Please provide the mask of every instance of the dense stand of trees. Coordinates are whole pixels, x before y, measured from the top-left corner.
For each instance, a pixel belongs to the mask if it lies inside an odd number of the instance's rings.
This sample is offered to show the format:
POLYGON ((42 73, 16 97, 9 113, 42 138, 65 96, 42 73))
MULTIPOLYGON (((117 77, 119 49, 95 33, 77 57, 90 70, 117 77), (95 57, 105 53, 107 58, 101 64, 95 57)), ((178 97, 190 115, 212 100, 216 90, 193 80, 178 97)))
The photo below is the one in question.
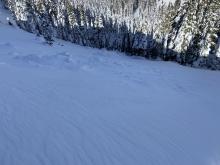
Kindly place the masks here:
POLYGON ((179 62, 183 64, 187 64, 200 66, 204 66, 208 67, 212 69, 220 69, 219 61, 220 53, 219 45, 220 45, 219 39, 220 39, 220 0, 188 0, 184 1, 180 9, 179 9, 172 22, 172 27, 171 32, 169 35, 168 50, 171 49, 179 53, 176 59, 179 62))
POLYGON ((51 44, 54 37, 70 41, 77 44, 100 48, 104 48, 126 52, 130 54, 143 56, 149 58, 155 58, 160 57, 166 60, 173 60, 185 65, 200 66, 209 67, 213 69, 220 69, 220 59, 216 56, 220 55, 219 49, 220 27, 220 0, 176 0, 175 3, 166 3, 161 0, 110 0, 106 1, 102 0, 2 0, 8 8, 12 11, 17 23, 21 28, 38 35, 43 35, 47 42, 51 44))

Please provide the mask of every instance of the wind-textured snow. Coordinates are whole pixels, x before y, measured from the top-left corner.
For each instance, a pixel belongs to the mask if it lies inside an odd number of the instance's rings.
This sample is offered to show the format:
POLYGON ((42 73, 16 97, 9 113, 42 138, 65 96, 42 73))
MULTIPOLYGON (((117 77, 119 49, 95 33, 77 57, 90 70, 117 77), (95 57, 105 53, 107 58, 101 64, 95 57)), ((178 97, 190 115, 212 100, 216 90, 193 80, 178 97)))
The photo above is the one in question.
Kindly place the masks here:
POLYGON ((17 28, 7 25, 4 16, 0 13, 1 17, 0 30, 0 165, 7 165, 220 165, 220 72, 194 69, 181 66, 171 62, 149 61, 140 58, 128 57, 119 53, 78 46, 58 40, 51 46, 44 44, 42 39, 17 28))

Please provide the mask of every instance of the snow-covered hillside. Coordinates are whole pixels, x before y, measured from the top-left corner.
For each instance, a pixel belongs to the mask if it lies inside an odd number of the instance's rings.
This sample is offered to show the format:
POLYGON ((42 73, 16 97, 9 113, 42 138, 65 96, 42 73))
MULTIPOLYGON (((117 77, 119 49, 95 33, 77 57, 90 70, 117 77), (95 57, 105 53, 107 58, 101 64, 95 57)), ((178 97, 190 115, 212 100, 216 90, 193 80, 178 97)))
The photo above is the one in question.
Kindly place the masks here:
POLYGON ((194 69, 181 66, 171 62, 149 61, 138 58, 128 57, 119 53, 77 46, 67 42, 57 40, 52 46, 45 44, 43 39, 14 27, 7 25, 6 14, 1 9, 0 24, 0 165, 7 165, 220 165, 220 87, 220 72, 194 69))

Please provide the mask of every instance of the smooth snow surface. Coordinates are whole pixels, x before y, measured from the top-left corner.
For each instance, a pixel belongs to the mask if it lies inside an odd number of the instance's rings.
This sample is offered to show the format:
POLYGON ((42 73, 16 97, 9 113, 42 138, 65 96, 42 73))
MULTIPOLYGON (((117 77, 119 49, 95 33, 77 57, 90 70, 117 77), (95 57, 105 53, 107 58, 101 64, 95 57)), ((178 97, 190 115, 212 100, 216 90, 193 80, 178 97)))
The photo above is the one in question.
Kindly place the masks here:
POLYGON ((140 58, 128 57, 119 53, 83 47, 57 40, 52 47, 44 44, 42 38, 36 37, 17 28, 6 25, 5 21, 1 21, 0 26, 0 165, 220 165, 220 72, 194 69, 180 66, 174 63, 144 60, 140 58))

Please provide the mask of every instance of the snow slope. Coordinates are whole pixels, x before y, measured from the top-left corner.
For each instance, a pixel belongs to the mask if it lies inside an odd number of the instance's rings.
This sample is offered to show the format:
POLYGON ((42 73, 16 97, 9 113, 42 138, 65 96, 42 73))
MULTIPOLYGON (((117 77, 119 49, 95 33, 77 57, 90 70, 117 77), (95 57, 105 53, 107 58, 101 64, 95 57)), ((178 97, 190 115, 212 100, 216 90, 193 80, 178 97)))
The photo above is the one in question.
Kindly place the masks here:
POLYGON ((194 69, 181 66, 174 63, 144 60, 140 58, 128 57, 120 53, 77 46, 73 44, 57 40, 53 46, 44 45, 43 39, 22 31, 16 27, 8 26, 1 10, 0 37, 0 165, 7 165, 220 165, 220 159, 220 77, 220 72, 194 69))

